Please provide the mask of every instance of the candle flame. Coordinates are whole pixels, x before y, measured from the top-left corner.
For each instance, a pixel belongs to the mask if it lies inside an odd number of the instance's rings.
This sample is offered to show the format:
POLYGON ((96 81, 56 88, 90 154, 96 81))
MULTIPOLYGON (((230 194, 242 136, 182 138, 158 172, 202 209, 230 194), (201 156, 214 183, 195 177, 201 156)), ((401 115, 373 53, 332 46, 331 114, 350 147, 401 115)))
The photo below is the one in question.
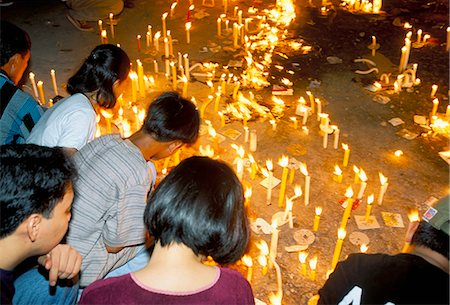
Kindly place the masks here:
POLYGON ((342 175, 342 171, 338 165, 335 165, 334 168, 334 174, 337 175, 342 175))
POLYGON ((121 106, 118 111, 119 116, 122 116, 123 114, 123 109, 121 106))
POLYGON ((359 173, 359 177, 361 181, 366 182, 368 178, 367 177, 365 171, 361 168, 360 172, 359 173))
POLYGON ((271 305, 281 305, 282 297, 282 293, 280 292, 275 293, 271 292, 269 295, 269 301, 271 305))
POLYGON ((277 228, 278 223, 277 219, 273 219, 272 222, 271 227, 272 225, 273 230, 276 230, 277 228))
POLYGON ((367 201, 368 205, 371 205, 374 201, 374 194, 372 194, 368 196, 367 201))
POLYGON ((131 128, 129 122, 127 120, 123 120, 122 124, 123 134, 124 138, 127 138, 131 136, 131 128))
POLYGON ((191 28, 192 23, 190 22, 186 22, 185 24, 185 28, 186 30, 190 30, 191 28))
POLYGON ((156 40, 158 40, 161 36, 161 32, 159 31, 155 33, 154 38, 156 40))
POLYGON ((360 252, 362 253, 366 253, 368 249, 368 246, 365 244, 361 244, 360 247, 360 252))
POLYGON ((395 156, 398 157, 402 156, 403 155, 403 151, 401 150, 396 150, 394 153, 395 156))
POLYGON ((252 267, 253 265, 253 261, 251 257, 252 256, 250 256, 246 254, 246 255, 243 256, 242 259, 243 264, 248 267, 252 267))
POLYGON ((354 194, 351 186, 350 186, 346 189, 345 196, 345 197, 350 198, 354 195, 352 194, 354 194))
POLYGON ((209 144, 204 147, 201 144, 199 147, 199 151, 202 156, 206 156, 212 158, 214 155, 214 150, 209 144))
POLYGON ((266 166, 268 171, 272 171, 273 169, 273 163, 271 159, 267 160, 266 161, 266 166))
POLYGON ((384 176, 380 171, 379 173, 379 177, 381 185, 385 185, 387 183, 388 179, 388 178, 384 176))
POLYGON ((177 5, 177 2, 173 2, 175 3, 172 3, 171 8, 172 11, 177 5))
POLYGON ((133 71, 132 70, 129 74, 129 78, 132 80, 137 80, 138 78, 137 73, 133 71))
POLYGON ((318 216, 320 216, 322 212, 322 207, 319 206, 315 208, 315 214, 318 216))
POLYGON ((300 253, 299 251, 298 258, 301 264, 302 262, 302 264, 306 263, 306 259, 308 255, 309 254, 304 251, 301 251, 300 253))
POLYGON ((300 185, 296 185, 294 189, 295 198, 296 197, 300 197, 302 194, 302 189, 300 185))
POLYGON ((257 248, 261 251, 261 255, 267 256, 269 253, 269 248, 267 242, 264 240, 262 240, 258 243, 256 243, 257 248))
POLYGON ((253 156, 251 155, 253 154, 248 154, 250 164, 251 163, 255 163, 255 160, 253 156))
POLYGON ((105 119, 109 119, 113 117, 113 113, 109 111, 104 109, 100 109, 100 111, 102 115, 105 119))
POLYGON ((267 266, 267 257, 264 255, 259 255, 258 257, 258 261, 261 266, 263 267, 267 266))
POLYGON ((345 239, 346 235, 346 230, 343 228, 339 228, 338 231, 338 239, 342 240, 345 239))
POLYGON ((168 12, 166 12, 162 14, 162 19, 166 19, 166 18, 168 14, 168 12))
POLYGON ((212 138, 214 138, 218 135, 217 134, 216 130, 212 127, 211 126, 208 130, 209 134, 212 138))
POLYGON ((244 197, 247 199, 251 198, 252 194, 252 187, 247 187, 249 188, 246 188, 244 193, 244 197))
POLYGON ((308 172, 306 163, 302 162, 300 164, 300 170, 303 175, 308 176, 308 172))
POLYGON ((311 270, 315 270, 317 266, 317 262, 318 260, 317 256, 314 256, 313 258, 309 260, 309 265, 311 270))
POLYGON ((189 6, 189 10, 194 10, 195 6, 193 4, 189 6))
POLYGON ((418 222, 420 220, 419 216, 419 212, 417 208, 411 208, 408 213, 408 218, 410 222, 418 222))
POLYGON ((344 150, 348 150, 349 148, 347 144, 342 143, 342 147, 344 150))
POLYGON ((289 158, 287 156, 283 155, 279 160, 278 164, 283 167, 287 167, 289 163, 289 158))

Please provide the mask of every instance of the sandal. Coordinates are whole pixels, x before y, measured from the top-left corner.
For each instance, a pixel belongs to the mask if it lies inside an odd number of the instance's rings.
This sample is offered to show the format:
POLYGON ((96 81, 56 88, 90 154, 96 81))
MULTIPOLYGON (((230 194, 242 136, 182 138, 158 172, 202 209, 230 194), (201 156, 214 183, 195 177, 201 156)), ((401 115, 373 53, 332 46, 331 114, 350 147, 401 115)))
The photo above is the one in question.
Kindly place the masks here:
POLYGON ((71 22, 74 27, 81 31, 87 31, 85 32, 93 31, 93 27, 91 26, 86 22, 78 20, 72 17, 71 15, 67 14, 66 16, 69 21, 71 22))

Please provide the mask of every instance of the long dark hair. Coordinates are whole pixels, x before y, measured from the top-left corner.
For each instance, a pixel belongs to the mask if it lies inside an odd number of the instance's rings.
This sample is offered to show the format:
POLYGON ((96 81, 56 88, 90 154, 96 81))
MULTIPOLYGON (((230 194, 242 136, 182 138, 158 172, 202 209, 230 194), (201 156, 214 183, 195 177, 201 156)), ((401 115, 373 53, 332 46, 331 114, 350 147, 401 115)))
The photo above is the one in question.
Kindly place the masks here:
POLYGON ((114 94, 113 90, 113 86, 116 81, 122 82, 127 79, 130 69, 130 60, 127 54, 120 48, 111 44, 104 44, 98 46, 92 51, 79 70, 68 80, 67 91, 72 95, 76 93, 85 93, 97 91, 96 98, 98 104, 105 108, 114 108, 117 98, 114 94))

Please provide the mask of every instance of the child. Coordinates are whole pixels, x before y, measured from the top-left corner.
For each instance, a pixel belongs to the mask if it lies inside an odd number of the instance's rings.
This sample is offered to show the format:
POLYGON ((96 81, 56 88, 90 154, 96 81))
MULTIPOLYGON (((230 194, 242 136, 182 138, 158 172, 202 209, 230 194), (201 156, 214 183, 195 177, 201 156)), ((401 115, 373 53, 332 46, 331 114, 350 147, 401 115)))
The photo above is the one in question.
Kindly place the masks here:
POLYGON ((26 142, 51 147, 58 146, 67 148, 70 153, 74 153, 94 138, 96 130, 96 105, 109 109, 114 107, 118 96, 123 92, 125 81, 128 76, 130 68, 130 60, 126 53, 116 45, 106 44, 96 47, 85 61, 79 70, 68 81, 67 90, 70 96, 57 102, 54 106, 47 110, 35 126, 26 142))
POLYGON ((80 300, 80 304, 243 304, 254 304, 254 299, 250 285, 238 272, 226 268, 203 265, 202 260, 210 255, 218 264, 227 264, 235 262, 243 255, 249 240, 248 222, 245 210, 242 186, 231 168, 222 162, 203 157, 192 157, 183 161, 163 180, 149 199, 144 216, 145 225, 156 244, 149 262, 145 268, 136 272, 113 278, 98 281, 86 288, 80 300))

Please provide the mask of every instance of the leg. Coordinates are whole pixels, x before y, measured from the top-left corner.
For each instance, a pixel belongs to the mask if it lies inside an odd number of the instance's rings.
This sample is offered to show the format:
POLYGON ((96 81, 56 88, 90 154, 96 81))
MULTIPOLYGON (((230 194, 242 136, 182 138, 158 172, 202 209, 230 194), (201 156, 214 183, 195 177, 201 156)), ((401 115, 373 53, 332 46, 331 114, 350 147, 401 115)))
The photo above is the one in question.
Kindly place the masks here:
POLYGON ((86 21, 95 21, 95 22, 99 19, 103 19, 108 18, 110 12, 116 15, 121 13, 123 9, 123 0, 101 0, 103 1, 95 0, 68 0, 67 5, 69 8, 69 15, 77 20, 86 21))
POLYGON ((48 281, 46 274, 49 273, 46 271, 40 272, 39 268, 33 267, 18 276, 14 283, 16 291, 13 300, 13 304, 18 305, 26 305, 30 304, 39 305, 73 305, 76 301, 78 286, 78 280, 58 280, 56 287, 50 287, 48 281))

